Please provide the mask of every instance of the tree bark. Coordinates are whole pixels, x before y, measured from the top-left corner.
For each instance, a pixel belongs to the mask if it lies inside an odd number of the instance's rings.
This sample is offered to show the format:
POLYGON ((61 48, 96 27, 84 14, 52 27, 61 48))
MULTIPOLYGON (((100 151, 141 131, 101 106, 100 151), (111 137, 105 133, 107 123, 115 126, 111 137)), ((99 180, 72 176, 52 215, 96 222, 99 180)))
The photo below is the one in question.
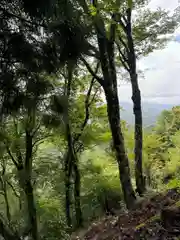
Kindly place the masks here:
MULTIPOLYGON (((76 227, 78 227, 82 226, 83 218, 82 220, 82 215, 80 199, 80 173, 79 171, 77 158, 76 154, 74 150, 74 143, 70 125, 69 115, 69 111, 67 109, 67 114, 66 133, 66 137, 68 145, 68 157, 65 168, 66 174, 66 214, 68 226, 72 225, 70 213, 70 182, 72 175, 73 171, 74 173, 74 195, 75 203, 76 223, 76 227)), ((67 89, 66 93, 68 98, 68 108, 69 106, 69 100, 71 89, 73 69, 73 65, 69 65, 68 68, 68 78, 67 89)))
POLYGON ((70 166, 71 162, 70 164, 70 154, 68 149, 67 155, 65 161, 65 197, 66 195, 65 205, 66 219, 68 227, 72 228, 71 212, 70 205, 71 207, 71 200, 70 189, 71 183, 70 179, 72 170, 72 166, 70 166))
POLYGON ((11 223, 11 216, 9 203, 8 198, 7 190, 6 186, 6 182, 4 182, 4 197, 6 205, 6 212, 7 218, 9 223, 11 223))
POLYGON ((145 182, 143 174, 142 159, 142 144, 143 138, 142 121, 142 117, 141 100, 141 96, 140 91, 138 85, 137 74, 135 74, 131 76, 132 90, 132 91, 133 111, 135 116, 135 134, 134 132, 135 138, 135 150, 134 148, 135 156, 135 171, 136 187, 137 187, 136 191, 141 195, 145 192, 146 187, 145 186, 145 182))
POLYGON ((25 191, 27 201, 28 209, 29 221, 31 228, 31 233, 33 240, 37 240, 39 239, 37 223, 37 216, 34 198, 33 189, 30 179, 29 182, 27 179, 26 183, 24 191, 25 191))
POLYGON ((116 155, 116 157, 119 169, 120 179, 121 184, 125 202, 128 209, 129 209, 133 206, 136 199, 134 191, 132 186, 130 174, 130 170, 128 158, 125 150, 124 139, 121 128, 120 123, 120 114, 118 96, 112 96, 112 94, 108 93, 106 93, 108 116, 110 127, 112 134, 113 142, 116 155))
POLYGON ((34 197, 33 188, 31 180, 32 168, 32 161, 33 141, 33 135, 32 137, 33 130, 33 126, 35 114, 32 110, 33 109, 28 109, 28 112, 29 122, 27 122, 26 133, 26 151, 24 169, 24 175, 25 173, 24 180, 24 190, 26 197, 27 204, 28 210, 28 214, 30 227, 31 229, 30 233, 32 236, 33 240, 37 240, 39 239, 38 226, 37 219, 37 215, 34 197))
POLYGON ((77 159, 75 155, 75 154, 74 152, 73 161, 73 167, 75 176, 74 179, 74 194, 75 204, 76 220, 76 226, 77 228, 82 227, 83 221, 81 208, 80 195, 80 185, 81 187, 80 180, 80 174, 78 166, 77 159))
POLYGON ((9 225, 11 222, 11 216, 9 203, 8 198, 7 187, 7 183, 5 179, 4 178, 5 170, 5 166, 3 166, 3 172, 1 177, 0 178, 1 183, 3 192, 4 199, 6 207, 6 214, 8 221, 9 225))

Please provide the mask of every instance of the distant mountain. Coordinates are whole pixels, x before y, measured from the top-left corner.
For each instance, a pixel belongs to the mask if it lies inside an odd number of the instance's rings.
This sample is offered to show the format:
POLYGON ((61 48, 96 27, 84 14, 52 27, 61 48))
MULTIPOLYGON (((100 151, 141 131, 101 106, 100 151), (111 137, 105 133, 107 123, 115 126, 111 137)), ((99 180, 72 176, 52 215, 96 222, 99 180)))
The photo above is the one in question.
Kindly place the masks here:
MULTIPOLYGON (((169 104, 162 104, 150 102, 142 102, 143 121, 143 125, 146 126, 152 125, 156 123, 157 118, 163 110, 169 110, 175 105, 169 104)), ((121 102, 120 105, 123 109, 121 111, 121 118, 126 121, 127 121, 127 123, 131 125, 134 124, 133 106, 132 103, 128 102, 121 102)))

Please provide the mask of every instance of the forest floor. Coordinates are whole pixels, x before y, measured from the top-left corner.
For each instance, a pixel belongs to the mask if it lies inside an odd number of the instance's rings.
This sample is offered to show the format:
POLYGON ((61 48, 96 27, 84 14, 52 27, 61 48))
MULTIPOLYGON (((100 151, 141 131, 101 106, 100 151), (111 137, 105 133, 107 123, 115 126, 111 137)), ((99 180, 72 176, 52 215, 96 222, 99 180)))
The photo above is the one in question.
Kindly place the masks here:
POLYGON ((83 236, 76 237, 75 239, 94 240, 129 240, 133 239, 138 240, 145 239, 149 240, 168 239, 175 240, 180 239, 180 191, 177 189, 171 189, 164 193, 160 193, 139 202, 134 210, 127 212, 122 213, 117 216, 110 216, 98 221, 98 222, 92 224, 83 236))

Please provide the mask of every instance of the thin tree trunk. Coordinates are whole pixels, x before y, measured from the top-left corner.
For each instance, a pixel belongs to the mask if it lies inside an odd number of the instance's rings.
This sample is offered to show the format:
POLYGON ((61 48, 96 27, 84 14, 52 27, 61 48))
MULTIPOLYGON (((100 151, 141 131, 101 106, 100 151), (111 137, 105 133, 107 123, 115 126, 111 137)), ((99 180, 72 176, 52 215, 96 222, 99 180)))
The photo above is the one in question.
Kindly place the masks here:
POLYGON ((28 209, 29 221, 31 228, 31 233, 33 240, 38 240, 39 238, 38 233, 37 220, 37 216, 34 198, 33 189, 32 185, 30 180, 28 181, 26 181, 25 190, 24 188, 25 192, 27 201, 28 209))
MULTIPOLYGON (((82 216, 81 206, 80 201, 80 173, 78 167, 78 163, 76 154, 74 150, 72 133, 71 132, 69 116, 69 111, 67 111, 67 117, 66 132, 67 136, 66 136, 68 144, 69 160, 69 172, 67 172, 66 183, 66 202, 67 220, 69 224, 71 224, 70 219, 70 204, 68 208, 68 206, 70 199, 69 193, 70 183, 70 178, 72 175, 73 170, 74 172, 74 194, 75 204, 76 222, 76 226, 79 227, 81 226, 83 221, 82 216)), ((70 91, 71 93, 72 75, 72 69, 73 69, 71 65, 69 65, 68 68, 68 76, 67 91, 68 100, 69 102, 70 91)), ((68 106, 69 108, 69 103, 68 106)))
POLYGON ((134 148, 135 156, 135 171, 136 187, 137 187, 136 191, 141 195, 145 192, 145 180, 143 175, 142 158, 142 142, 143 137, 142 118, 141 100, 141 96, 140 91, 138 86, 137 75, 138 74, 134 74, 131 78, 132 88, 132 93, 133 91, 132 97, 133 105, 133 109, 135 117, 135 134, 134 132, 135 138, 135 150, 134 148))
POLYGON ((78 166, 77 158, 76 157, 74 152, 73 167, 75 176, 74 179, 74 194, 75 204, 76 220, 76 227, 78 228, 82 226, 83 221, 81 208, 80 195, 80 185, 81 187, 80 180, 80 174, 78 166))
POLYGON ((68 227, 72 228, 71 212, 70 208, 71 204, 71 198, 70 189, 71 183, 70 179, 72 171, 72 166, 70 166, 71 162, 70 164, 70 154, 68 149, 67 155, 65 161, 65 197, 66 195, 65 205, 66 219, 68 227))
POLYGON ((134 111, 135 121, 135 128, 134 132, 135 138, 135 146, 134 150, 135 156, 135 170, 136 186, 136 190, 141 196, 145 191, 146 190, 145 183, 145 178, 143 177, 142 156, 143 139, 142 120, 141 98, 141 95, 140 90, 138 84, 138 79, 136 65, 136 59, 134 45, 132 34, 131 15, 131 10, 132 12, 131 8, 127 9, 127 25, 126 30, 128 42, 128 52, 129 70, 132 89, 133 113, 134 111))
POLYGON ((11 216, 9 203, 8 198, 7 191, 6 182, 4 182, 4 197, 6 205, 6 212, 7 218, 9 222, 10 224, 11 222, 11 216))
POLYGON ((33 140, 32 134, 33 130, 33 126, 35 113, 30 109, 28 109, 28 112, 29 122, 27 126, 26 133, 26 152, 24 168, 25 172, 24 170, 25 175, 24 190, 26 197, 28 209, 29 223, 31 227, 31 233, 33 240, 38 240, 39 238, 38 227, 37 218, 37 214, 34 197, 33 188, 31 180, 32 168, 32 162, 33 140))
POLYGON ((11 216, 9 203, 8 199, 7 188, 7 183, 5 179, 4 178, 5 173, 6 169, 3 161, 3 169, 2 176, 0 178, 1 183, 2 187, 3 193, 4 198, 6 207, 6 214, 8 221, 9 225, 11 222, 11 216))

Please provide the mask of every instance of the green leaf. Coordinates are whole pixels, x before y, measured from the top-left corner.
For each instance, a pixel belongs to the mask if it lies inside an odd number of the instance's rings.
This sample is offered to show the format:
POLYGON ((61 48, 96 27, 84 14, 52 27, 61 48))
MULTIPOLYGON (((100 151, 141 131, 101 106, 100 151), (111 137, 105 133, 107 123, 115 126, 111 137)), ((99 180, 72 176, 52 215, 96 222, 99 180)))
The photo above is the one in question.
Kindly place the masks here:
POLYGON ((95 7, 91 4, 89 8, 90 8, 90 12, 92 16, 96 16, 97 14, 97 8, 95 7))

